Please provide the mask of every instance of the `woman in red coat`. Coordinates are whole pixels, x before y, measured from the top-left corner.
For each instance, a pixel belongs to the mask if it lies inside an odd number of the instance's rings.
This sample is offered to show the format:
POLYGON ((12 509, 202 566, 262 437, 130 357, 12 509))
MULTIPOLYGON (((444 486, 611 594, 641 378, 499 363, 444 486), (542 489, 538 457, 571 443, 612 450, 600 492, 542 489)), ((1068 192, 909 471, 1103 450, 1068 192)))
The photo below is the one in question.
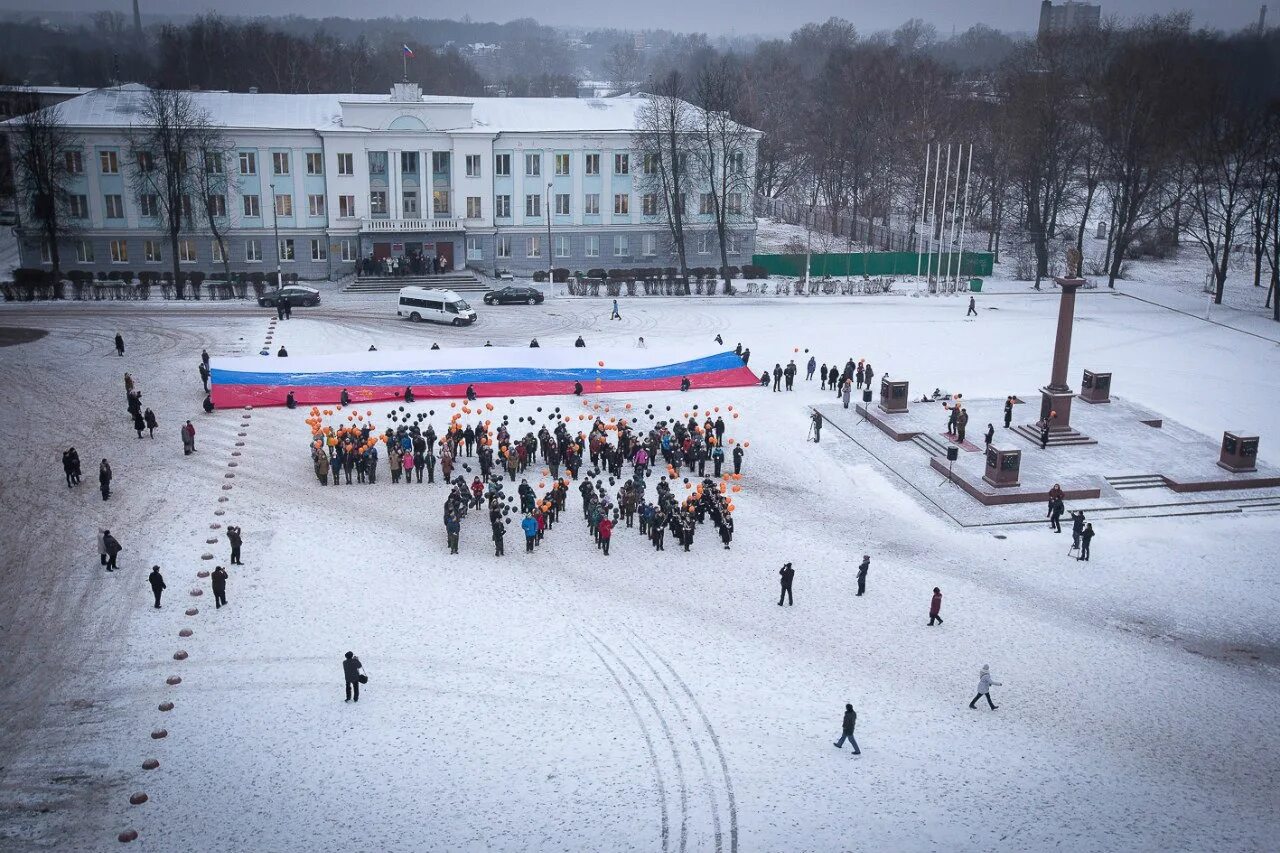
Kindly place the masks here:
POLYGON ((602 517, 598 523, 597 529, 601 544, 602 549, 605 556, 609 555, 610 540, 614 522, 608 517, 602 517))
POLYGON ((933 594, 930 607, 930 621, 927 626, 933 626, 935 623, 942 624, 943 620, 939 614, 942 601, 942 594, 939 587, 933 588, 933 594))

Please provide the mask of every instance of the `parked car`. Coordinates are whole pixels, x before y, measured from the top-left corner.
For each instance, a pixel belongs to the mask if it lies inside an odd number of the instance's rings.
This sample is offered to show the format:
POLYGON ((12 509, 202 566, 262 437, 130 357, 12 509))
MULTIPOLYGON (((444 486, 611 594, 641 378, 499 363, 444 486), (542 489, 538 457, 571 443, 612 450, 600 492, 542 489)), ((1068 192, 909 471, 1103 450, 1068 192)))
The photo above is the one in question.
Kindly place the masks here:
POLYGON ((317 289, 300 285, 288 285, 281 288, 267 290, 258 300, 258 304, 263 307, 275 307, 281 304, 287 304, 292 307, 303 306, 317 306, 320 302, 320 293, 317 289))
POLYGON ((484 303, 488 305, 503 304, 541 304, 544 300, 543 292, 531 287, 508 286, 486 293, 483 298, 484 303))
POLYGON ((411 322, 427 321, 448 324, 456 326, 469 325, 475 322, 477 318, 476 313, 466 301, 454 291, 410 286, 401 289, 399 293, 397 316, 407 316, 411 322))

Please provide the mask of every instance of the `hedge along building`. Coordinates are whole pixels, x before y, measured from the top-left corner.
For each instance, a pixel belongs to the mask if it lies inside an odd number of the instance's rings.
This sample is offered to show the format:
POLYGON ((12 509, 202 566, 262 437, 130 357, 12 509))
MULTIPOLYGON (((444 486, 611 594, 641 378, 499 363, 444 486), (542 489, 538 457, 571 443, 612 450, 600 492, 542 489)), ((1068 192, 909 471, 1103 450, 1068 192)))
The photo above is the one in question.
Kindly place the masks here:
MULTIPOLYGON (((396 82, 389 95, 272 94, 201 91, 188 93, 193 103, 227 138, 226 246, 231 271, 274 274, 278 254, 283 272, 305 279, 335 278, 353 273, 358 259, 402 256, 414 252, 440 256, 452 269, 466 265, 489 274, 501 270, 527 274, 555 266, 572 270, 677 266, 665 208, 643 175, 648 165, 637 142, 642 96, 595 99, 523 98, 460 98, 422 95, 418 84, 396 82)), ((90 92, 56 106, 59 118, 80 145, 66 155, 72 171, 70 232, 59 241, 62 270, 171 270, 170 243, 147 201, 131 191, 130 129, 136 127, 148 90, 137 83, 90 92)), ((688 266, 720 266, 720 250, 706 189, 691 182, 683 195, 688 266)), ((756 229, 749 190, 729 200, 729 264, 750 263, 756 229)), ((216 242, 198 216, 179 244, 181 266, 217 275, 224 270, 216 242)), ((51 255, 27 202, 18 206, 21 266, 48 269, 51 255)), ((743 129, 752 150, 743 153, 744 187, 752 186, 758 131, 743 129)))

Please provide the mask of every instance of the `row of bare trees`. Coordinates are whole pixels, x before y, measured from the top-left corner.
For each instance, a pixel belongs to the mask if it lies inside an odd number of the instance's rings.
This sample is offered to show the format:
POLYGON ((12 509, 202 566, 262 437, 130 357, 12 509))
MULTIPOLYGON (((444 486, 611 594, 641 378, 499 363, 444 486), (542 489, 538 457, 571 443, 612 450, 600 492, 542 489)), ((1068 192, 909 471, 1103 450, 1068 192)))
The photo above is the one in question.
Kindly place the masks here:
MULTIPOLYGON (((874 222, 914 235, 921 196, 926 144, 974 144, 968 216, 975 229, 967 249, 1010 250, 1037 282, 1055 271, 1054 259, 1071 243, 1084 250, 1088 268, 1114 286, 1134 257, 1171 252, 1181 240, 1202 248, 1216 301, 1221 301, 1229 274, 1251 256, 1254 285, 1270 284, 1269 308, 1280 321, 1276 296, 1280 267, 1280 30, 1225 34, 1192 30, 1186 15, 1173 15, 1012 44, 996 63, 959 65, 940 56, 929 40, 905 31, 862 38, 850 23, 836 19, 799 29, 788 40, 764 42, 745 53, 722 55, 709 47, 679 61, 680 78, 696 80, 709 68, 734 79, 728 113, 737 121, 765 132, 755 153, 755 192, 805 207, 834 228, 850 219, 874 222), (1087 225, 1103 222, 1101 240, 1087 225)), ((660 76, 652 86, 660 94, 669 76, 660 76)))

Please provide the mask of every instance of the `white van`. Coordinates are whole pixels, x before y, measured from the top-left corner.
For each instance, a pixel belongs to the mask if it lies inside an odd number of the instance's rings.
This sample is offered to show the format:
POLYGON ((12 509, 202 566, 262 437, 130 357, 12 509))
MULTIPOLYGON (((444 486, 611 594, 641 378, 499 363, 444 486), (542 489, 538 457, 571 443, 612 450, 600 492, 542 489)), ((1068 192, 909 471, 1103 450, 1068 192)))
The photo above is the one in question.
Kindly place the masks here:
POLYGON ((406 316, 413 322, 429 321, 459 326, 473 324, 478 316, 466 301, 454 291, 433 289, 411 286, 400 289, 399 294, 397 316, 406 316))

